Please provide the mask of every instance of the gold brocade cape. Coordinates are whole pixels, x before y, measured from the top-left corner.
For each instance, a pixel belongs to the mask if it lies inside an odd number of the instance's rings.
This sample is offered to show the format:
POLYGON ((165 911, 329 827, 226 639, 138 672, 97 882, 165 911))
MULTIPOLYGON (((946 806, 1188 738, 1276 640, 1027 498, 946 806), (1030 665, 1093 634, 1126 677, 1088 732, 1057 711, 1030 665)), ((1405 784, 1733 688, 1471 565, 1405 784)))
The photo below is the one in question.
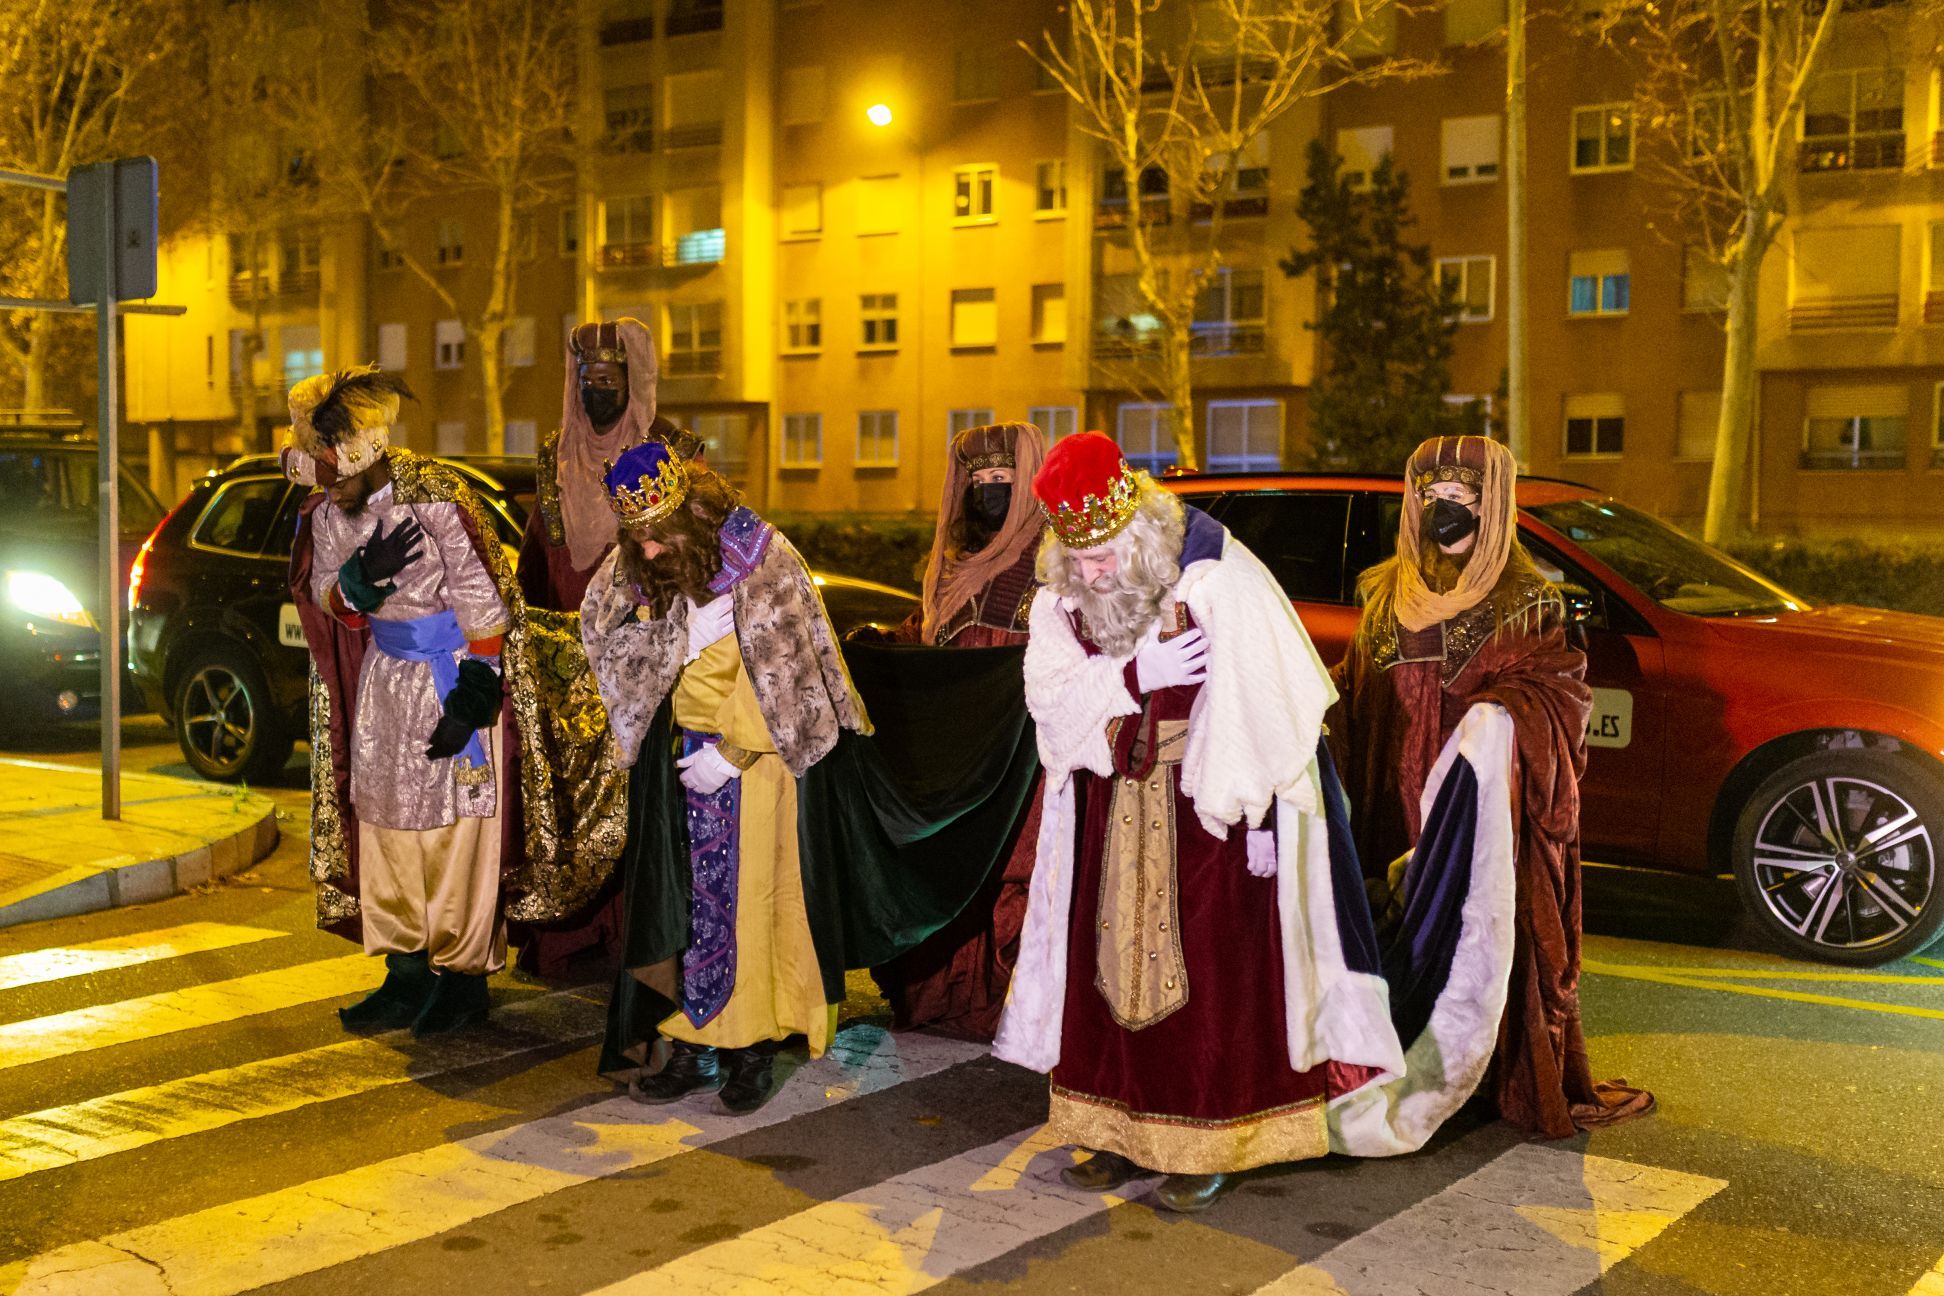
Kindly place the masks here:
MULTIPOLYGON (((498 815, 504 835, 499 901, 508 920, 541 924, 571 918, 597 897, 619 860, 626 834, 626 775, 617 765, 606 718, 586 660, 575 615, 527 608, 510 561, 480 500, 450 468, 407 451, 388 450, 395 499, 402 504, 451 503, 460 506, 468 533, 508 609, 509 627, 502 644, 501 665, 506 694, 499 759, 517 763, 517 779, 509 777, 498 815)), ((331 616, 311 595, 311 513, 323 498, 321 491, 306 501, 292 553, 291 587, 312 653, 310 700, 312 807, 310 870, 317 890, 318 925, 351 937, 358 931, 357 834, 344 755, 358 676, 369 635, 331 616)))

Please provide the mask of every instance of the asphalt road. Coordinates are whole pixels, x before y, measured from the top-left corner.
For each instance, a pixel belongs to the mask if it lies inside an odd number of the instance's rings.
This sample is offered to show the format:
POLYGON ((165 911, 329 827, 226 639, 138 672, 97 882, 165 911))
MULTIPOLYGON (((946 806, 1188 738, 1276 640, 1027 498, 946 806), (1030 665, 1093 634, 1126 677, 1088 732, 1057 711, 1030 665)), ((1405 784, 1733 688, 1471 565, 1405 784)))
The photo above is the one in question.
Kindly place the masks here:
MULTIPOLYGON (((1257 1175, 1206 1216, 1171 1217, 1140 1198, 1077 1195, 1054 1178, 1067 1153, 1036 1142, 1045 1082, 950 1040, 889 1035, 868 979, 856 978, 832 1055, 798 1067, 773 1103, 753 1118, 725 1118, 706 1100, 648 1109, 621 1098, 592 1072, 605 995, 498 978, 496 1026, 459 1041, 348 1040, 330 1012, 376 980, 372 962, 311 926, 301 762, 271 791, 286 812, 284 845, 248 876, 161 904, 0 931, 0 1293, 455 1293, 1000 1291, 1564 1296, 1576 1292, 1855 1296, 1944 1295, 1944 1170, 1938 1114, 1944 1083, 1944 956, 1859 973, 1794 963, 1763 953, 1725 885, 1589 870, 1584 1011, 1596 1071, 1653 1087, 1661 1108, 1651 1119, 1557 1144, 1526 1143, 1503 1125, 1463 1115, 1422 1154, 1390 1161, 1324 1160, 1257 1175)), ((129 723, 129 767, 185 773, 157 720, 129 723)), ((92 763, 90 732, 33 741, 16 754, 92 763)))

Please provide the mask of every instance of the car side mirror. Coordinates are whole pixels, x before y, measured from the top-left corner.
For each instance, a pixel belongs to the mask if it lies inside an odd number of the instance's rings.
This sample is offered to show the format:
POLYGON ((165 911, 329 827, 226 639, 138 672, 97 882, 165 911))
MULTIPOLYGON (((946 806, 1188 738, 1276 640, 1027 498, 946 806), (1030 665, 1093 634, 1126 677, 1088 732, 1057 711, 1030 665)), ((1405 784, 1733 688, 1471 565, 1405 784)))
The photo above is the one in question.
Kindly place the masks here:
POLYGON ((1564 602, 1567 620, 1573 624, 1583 626, 1594 620, 1597 610, 1596 598, 1590 590, 1576 583, 1566 582, 1559 585, 1564 602))

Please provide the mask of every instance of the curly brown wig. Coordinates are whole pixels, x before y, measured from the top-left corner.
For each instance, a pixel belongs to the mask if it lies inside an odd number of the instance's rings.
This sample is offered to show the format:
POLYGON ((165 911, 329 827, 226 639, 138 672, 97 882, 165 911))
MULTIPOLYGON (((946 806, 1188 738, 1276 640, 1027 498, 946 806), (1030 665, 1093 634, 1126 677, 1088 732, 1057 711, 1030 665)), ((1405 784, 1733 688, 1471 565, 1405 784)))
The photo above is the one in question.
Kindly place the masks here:
POLYGON ((619 540, 621 573, 634 584, 639 599, 656 618, 666 615, 678 597, 685 596, 698 604, 710 601, 709 583, 722 567, 718 532, 740 501, 739 493, 720 475, 698 464, 689 464, 689 490, 684 504, 667 518, 643 528, 639 535, 623 528, 619 540), (645 556, 641 540, 651 540, 665 547, 654 559, 645 556))

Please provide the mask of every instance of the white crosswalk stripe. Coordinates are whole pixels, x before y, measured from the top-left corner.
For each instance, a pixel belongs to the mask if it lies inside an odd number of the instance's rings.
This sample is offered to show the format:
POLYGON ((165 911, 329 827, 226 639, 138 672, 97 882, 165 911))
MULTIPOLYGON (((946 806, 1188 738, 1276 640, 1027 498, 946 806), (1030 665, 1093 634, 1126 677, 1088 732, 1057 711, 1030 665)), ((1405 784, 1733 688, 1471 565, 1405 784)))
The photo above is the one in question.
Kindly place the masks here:
POLYGON ((984 1054, 983 1047, 956 1041, 889 1034, 875 1027, 854 1025, 842 1030, 825 1058, 801 1068, 765 1107, 748 1116, 727 1116, 705 1095, 659 1109, 618 1097, 562 1115, 468 1138, 0 1267, 0 1290, 27 1296, 65 1296, 112 1291, 121 1296, 229 1296, 429 1237, 563 1189, 643 1167, 758 1129, 936 1073, 984 1054))
POLYGON ((1936 1265, 1919 1279, 1907 1296, 1944 1296, 1944 1258, 1940 1258, 1936 1265))
POLYGON ((46 983, 173 958, 235 947, 289 935, 274 929, 201 922, 75 944, 0 956, 0 991, 46 983))

